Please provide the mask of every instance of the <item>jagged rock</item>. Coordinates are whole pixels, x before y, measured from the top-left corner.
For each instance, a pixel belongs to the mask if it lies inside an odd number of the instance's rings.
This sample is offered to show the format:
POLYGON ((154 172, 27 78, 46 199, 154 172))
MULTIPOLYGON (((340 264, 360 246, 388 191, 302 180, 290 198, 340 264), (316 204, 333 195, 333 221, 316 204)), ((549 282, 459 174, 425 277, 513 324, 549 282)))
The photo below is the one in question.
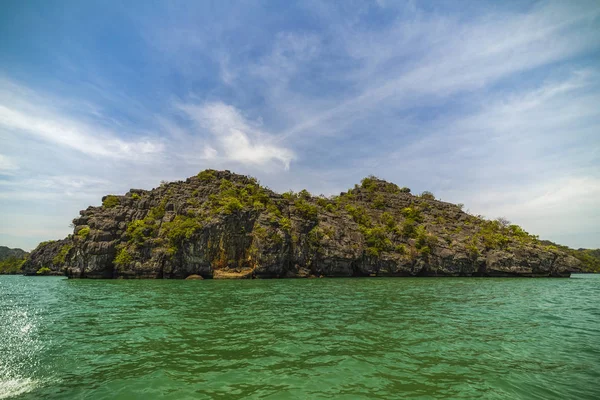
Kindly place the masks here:
POLYGON ((567 276, 581 264, 565 251, 543 244, 517 226, 507 226, 467 214, 458 206, 436 200, 430 196, 414 196, 406 189, 373 177, 366 178, 353 189, 334 198, 315 197, 304 191, 297 194, 278 194, 257 184, 255 179, 225 171, 208 170, 184 181, 168 183, 149 191, 132 189, 123 196, 105 195, 102 207, 87 207, 74 222, 74 233, 63 240, 41 245, 33 252, 22 268, 31 275, 44 266, 73 278, 188 278, 192 276, 221 279, 249 278, 384 276, 567 276))
POLYGON ((64 246, 70 246, 70 237, 62 240, 50 241, 42 242, 30 255, 23 265, 22 270, 25 275, 36 275, 37 271, 47 267, 50 271, 44 275, 63 275, 64 271, 62 270, 63 264, 58 258, 59 255, 64 246))

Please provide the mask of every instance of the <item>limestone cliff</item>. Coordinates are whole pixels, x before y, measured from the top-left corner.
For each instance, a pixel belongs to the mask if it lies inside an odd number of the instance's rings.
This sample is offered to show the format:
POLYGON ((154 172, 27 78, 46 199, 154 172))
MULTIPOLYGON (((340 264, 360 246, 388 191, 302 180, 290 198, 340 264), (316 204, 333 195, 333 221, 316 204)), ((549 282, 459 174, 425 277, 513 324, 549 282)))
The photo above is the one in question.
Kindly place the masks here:
POLYGON ((43 244, 33 251, 23 267, 26 273, 32 274, 43 267, 78 278, 184 278, 193 274, 208 278, 268 278, 330 276, 567 276, 580 266, 580 261, 554 246, 545 246, 518 226, 502 221, 489 221, 463 212, 461 206, 438 201, 429 193, 414 197, 409 190, 373 177, 366 178, 353 189, 332 198, 314 197, 307 192, 278 194, 259 185, 255 179, 225 171, 207 170, 184 181, 167 183, 150 191, 134 189, 121 196, 104 196, 102 206, 86 208, 74 222, 74 233, 64 240, 43 244))

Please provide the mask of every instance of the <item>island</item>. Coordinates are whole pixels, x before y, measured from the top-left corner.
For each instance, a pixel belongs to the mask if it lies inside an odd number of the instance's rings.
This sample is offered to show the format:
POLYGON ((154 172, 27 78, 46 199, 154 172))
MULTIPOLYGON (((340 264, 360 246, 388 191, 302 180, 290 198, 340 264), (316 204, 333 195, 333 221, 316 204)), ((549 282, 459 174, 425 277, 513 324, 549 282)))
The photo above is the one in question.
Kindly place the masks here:
POLYGON ((31 252, 22 266, 22 272, 27 275, 58 274, 74 278, 133 278, 184 279, 188 277, 208 279, 248 278, 355 277, 425 277, 438 276, 459 277, 569 277, 572 272, 598 268, 597 258, 587 259, 575 250, 544 241, 503 218, 491 220, 464 212, 463 206, 440 201, 430 192, 413 195, 411 190, 372 176, 365 178, 353 188, 336 196, 314 196, 305 190, 280 194, 260 185, 256 179, 226 171, 206 170, 184 181, 166 182, 151 190, 133 189, 123 195, 106 195, 99 207, 89 207, 73 220, 74 232, 62 240, 44 242, 31 252))

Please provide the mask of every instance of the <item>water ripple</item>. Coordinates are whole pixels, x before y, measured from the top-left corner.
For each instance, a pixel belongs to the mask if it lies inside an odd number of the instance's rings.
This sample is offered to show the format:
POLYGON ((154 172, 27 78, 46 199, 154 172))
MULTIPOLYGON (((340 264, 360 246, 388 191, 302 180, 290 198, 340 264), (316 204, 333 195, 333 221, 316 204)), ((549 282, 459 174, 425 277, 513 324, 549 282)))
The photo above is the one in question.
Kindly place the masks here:
POLYGON ((412 398, 495 399, 600 399, 600 303, 600 276, 589 276, 566 279, 343 279, 236 281, 89 281, 1 276, 0 289, 0 398, 36 399, 41 398, 140 399, 144 398, 189 399, 302 399, 309 398, 374 399, 412 398))

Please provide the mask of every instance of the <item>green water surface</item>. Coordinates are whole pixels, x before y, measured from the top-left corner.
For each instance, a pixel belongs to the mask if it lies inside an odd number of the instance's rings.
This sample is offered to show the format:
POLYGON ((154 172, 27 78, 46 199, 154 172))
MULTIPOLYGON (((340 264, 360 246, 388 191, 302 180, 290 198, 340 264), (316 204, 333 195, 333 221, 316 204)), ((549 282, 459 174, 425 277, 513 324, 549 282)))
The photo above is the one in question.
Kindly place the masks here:
POLYGON ((263 399, 312 399, 316 398, 361 399, 447 398, 456 399, 600 399, 600 276, 577 275, 569 279, 409 278, 382 278, 224 281, 122 280, 69 280, 52 277, 0 276, 0 398, 27 399, 263 399))

